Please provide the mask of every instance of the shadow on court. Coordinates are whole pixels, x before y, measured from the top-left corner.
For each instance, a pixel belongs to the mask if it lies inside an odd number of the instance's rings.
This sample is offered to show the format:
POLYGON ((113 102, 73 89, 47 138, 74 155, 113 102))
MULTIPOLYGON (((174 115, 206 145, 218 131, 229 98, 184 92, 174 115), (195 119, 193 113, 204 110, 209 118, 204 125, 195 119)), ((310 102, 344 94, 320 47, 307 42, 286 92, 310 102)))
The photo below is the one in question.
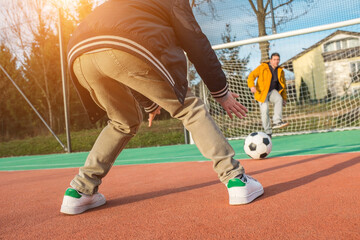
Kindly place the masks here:
POLYGON ((159 191, 151 192, 120 198, 107 201, 107 205, 106 206, 110 208, 119 205, 123 205, 141 201, 152 199, 160 197, 167 195, 179 193, 202 188, 217 184, 221 184, 222 183, 218 180, 214 180, 216 181, 210 181, 208 182, 181 187, 178 188, 166 189, 159 191))
POLYGON ((3 194, 0 200, 1 211, 0 218, 0 239, 66 239, 99 239, 238 239, 239 237, 249 239, 331 239, 335 236, 339 239, 359 239, 360 212, 358 199, 360 191, 359 185, 360 153, 334 154, 272 158, 262 161, 241 161, 249 174, 260 180, 265 189, 265 194, 253 203, 239 206, 229 206, 226 188, 220 183, 212 169, 212 162, 196 162, 149 164, 138 166, 124 166, 114 167, 101 187, 101 192, 109 198, 106 205, 77 216, 68 216, 59 213, 63 193, 69 180, 77 173, 77 169, 5 172, 1 173, 3 194))
MULTIPOLYGON (((265 194, 262 198, 269 197, 280 193, 303 185, 313 181, 319 178, 327 176, 335 173, 358 163, 360 163, 360 157, 356 157, 350 160, 335 165, 327 169, 311 174, 308 176, 295 180, 270 186, 265 188, 265 194)), ((107 207, 113 207, 119 205, 123 205, 146 200, 160 197, 172 194, 174 194, 202 188, 217 184, 221 184, 221 182, 217 180, 213 181, 176 188, 166 189, 159 191, 144 193, 111 200, 107 201, 107 207)), ((329 155, 316 155, 315 157, 307 158, 301 160, 288 163, 281 165, 268 168, 256 171, 247 172, 247 174, 256 176, 255 175, 276 170, 301 164, 313 161, 322 159, 326 159, 329 155)))
MULTIPOLYGON (((307 158, 297 161, 291 162, 281 165, 268 168, 255 171, 250 172, 247 174, 252 175, 254 175, 279 169, 289 167, 296 165, 301 164, 308 162, 315 161, 313 160, 318 160, 324 158, 325 158, 329 155, 316 155, 315 157, 307 158)), ((253 160, 256 161, 268 161, 266 160, 253 160)))
MULTIPOLYGON (((332 175, 340 171, 353 166, 360 163, 360 157, 355 157, 347 161, 336 164, 335 165, 331 167, 311 174, 307 176, 301 177, 301 178, 290 181, 269 186, 264 188, 264 194, 259 200, 263 200, 269 197, 271 197, 281 193, 298 187, 303 186, 316 180, 323 177, 328 177, 326 176, 332 175)), ((305 162, 314 160, 317 158, 311 158, 313 159, 299 161, 295 164, 299 164, 301 162, 305 162)), ((346 184, 343 182, 339 182, 339 184, 346 184)), ((288 165, 292 165, 294 164, 290 164, 288 165)))

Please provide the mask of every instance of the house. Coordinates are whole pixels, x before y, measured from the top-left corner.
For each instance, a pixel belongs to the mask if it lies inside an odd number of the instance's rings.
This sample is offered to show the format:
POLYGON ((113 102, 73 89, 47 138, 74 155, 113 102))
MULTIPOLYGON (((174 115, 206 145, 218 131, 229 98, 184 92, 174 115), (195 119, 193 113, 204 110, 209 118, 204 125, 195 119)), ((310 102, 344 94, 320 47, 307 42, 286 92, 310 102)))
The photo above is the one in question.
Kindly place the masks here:
POLYGON ((286 69, 293 72, 295 76, 295 84, 297 99, 299 100, 301 93, 300 89, 305 85, 308 90, 310 99, 315 101, 324 99, 329 96, 334 97, 339 97, 360 92, 360 33, 347 31, 338 30, 285 62, 281 65, 286 69))

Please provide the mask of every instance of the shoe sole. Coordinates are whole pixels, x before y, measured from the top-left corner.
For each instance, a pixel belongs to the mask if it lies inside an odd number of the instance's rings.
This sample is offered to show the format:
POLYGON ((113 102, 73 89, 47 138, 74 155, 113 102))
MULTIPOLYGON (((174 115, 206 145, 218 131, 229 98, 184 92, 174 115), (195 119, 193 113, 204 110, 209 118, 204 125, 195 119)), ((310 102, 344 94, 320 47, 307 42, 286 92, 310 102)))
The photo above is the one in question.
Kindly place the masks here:
POLYGON ((274 129, 280 129, 288 126, 289 124, 290 123, 285 123, 285 124, 271 128, 274 129))
POLYGON ((258 190, 253 192, 250 194, 246 196, 241 195, 237 194, 237 190, 241 190, 240 189, 234 188, 230 189, 229 190, 229 204, 232 205, 238 205, 247 204, 253 201, 264 193, 264 189, 262 188, 258 190))
POLYGON ((73 215, 82 213, 86 211, 87 210, 101 206, 105 204, 107 199, 103 198, 98 201, 90 205, 86 205, 77 207, 71 207, 62 205, 60 211, 61 213, 73 215))

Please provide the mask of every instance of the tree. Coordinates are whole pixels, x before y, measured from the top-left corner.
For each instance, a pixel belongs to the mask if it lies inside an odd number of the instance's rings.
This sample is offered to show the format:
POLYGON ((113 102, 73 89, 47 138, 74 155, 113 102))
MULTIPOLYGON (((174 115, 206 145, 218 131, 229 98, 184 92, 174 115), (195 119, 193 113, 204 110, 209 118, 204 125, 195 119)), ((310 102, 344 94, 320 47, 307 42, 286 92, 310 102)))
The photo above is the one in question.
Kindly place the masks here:
MULTIPOLYGON (((0 70, 0 116, 0 140, 5 140, 10 138, 14 136, 14 132, 18 135, 28 135, 27 129, 29 125, 29 121, 25 120, 31 118, 31 112, 28 111, 27 104, 15 87, 8 78, 2 70, 0 70)), ((23 85, 25 82, 21 75, 21 71, 17 67, 17 61, 16 57, 12 54, 9 48, 2 43, 0 46, 0 64, 13 81, 18 85, 23 85)))
MULTIPOLYGON (((265 20, 271 16, 271 1, 274 4, 273 9, 273 13, 276 20, 275 24, 278 26, 295 19, 307 13, 310 6, 313 0, 297 0, 297 3, 301 1, 306 3, 307 7, 301 12, 297 14, 294 13, 293 8, 293 4, 296 0, 255 0, 248 0, 252 10, 255 15, 257 20, 258 30, 258 36, 260 37, 268 35, 267 32, 268 28, 266 26, 267 21, 265 20)), ((261 62, 269 60, 269 47, 270 45, 268 41, 260 42, 259 46, 261 53, 261 62)))
MULTIPOLYGON (((227 80, 232 91, 240 95, 240 102, 248 108, 251 108, 252 97, 248 90, 246 78, 247 64, 248 64, 250 55, 244 58, 240 58, 240 47, 235 47, 233 48, 227 48, 219 50, 216 52, 219 60, 226 75, 227 80)), ((190 62, 188 72, 188 79, 190 83, 192 90, 196 95, 201 96, 200 79, 193 64, 190 62)), ((225 31, 221 34, 221 38, 223 43, 227 43, 232 42, 236 40, 236 36, 231 34, 231 24, 225 24, 225 31)), ((209 103, 212 107, 219 104, 211 97, 205 99, 210 102, 209 103)), ((214 109, 210 107, 210 113, 215 115, 214 109)), ((221 110, 224 115, 226 111, 221 110)), ((220 106, 219 109, 223 109, 220 106)))
POLYGON ((78 0, 78 3, 75 10, 76 12, 77 21, 80 22, 93 10, 94 6, 94 2, 91 0, 78 0))
POLYGON ((25 76, 29 81, 32 94, 28 96, 34 104, 36 104, 38 110, 48 122, 51 128, 58 131, 62 128, 61 122, 63 121, 62 112, 62 104, 61 77, 59 55, 58 37, 54 34, 50 28, 41 23, 40 23, 37 32, 34 33, 34 40, 31 46, 31 50, 28 56, 26 56, 22 68, 25 76))
MULTIPOLYGON (((228 77, 231 77, 242 78, 244 73, 247 69, 246 68, 246 64, 247 66, 249 60, 249 56, 245 58, 241 59, 239 56, 240 51, 240 47, 234 47, 232 48, 227 48, 219 50, 219 59, 222 64, 222 68, 227 71, 226 72, 228 77)), ((225 32, 221 34, 221 38, 223 43, 227 43, 236 41, 236 35, 232 36, 231 33, 231 26, 228 22, 225 27, 225 32)))
MULTIPOLYGON (((8 3, 5 8, 0 9, 0 13, 5 19, 7 27, 0 34, 1 39, 14 57, 16 64, 21 72, 17 80, 22 82, 19 86, 35 107, 55 132, 61 132, 65 128, 60 64, 57 10, 56 6, 50 1, 39 0, 23 1, 17 0, 8 3)), ((61 19, 63 34, 63 46, 65 50, 71 34, 78 23, 91 12, 94 6, 94 1, 86 0, 78 0, 72 2, 72 9, 65 8, 61 19)), ((91 124, 89 120, 73 85, 68 83, 69 88, 70 114, 71 122, 69 123, 77 129, 88 128, 91 124)), ((36 115, 31 112, 33 110, 26 104, 22 104, 26 109, 30 111, 30 115, 20 115, 28 117, 28 122, 27 131, 29 134, 41 131, 48 132, 41 123, 40 127, 34 127, 39 121, 36 115)), ((18 121, 13 121, 8 124, 15 126, 18 121)), ((11 94, 21 99, 21 95, 15 93, 11 94)), ((14 102, 5 101, 6 104, 12 105, 14 102)), ((12 89, 10 81, 5 82, 12 89)), ((17 114, 21 114, 19 110, 17 114)))
MULTIPOLYGON (((240 102, 249 109, 251 106, 252 97, 249 91, 247 84, 246 71, 247 73, 247 65, 249 62, 250 55, 244 58, 240 58, 240 47, 235 47, 233 48, 228 48, 222 49, 218 51, 219 60, 222 64, 222 68, 226 74, 229 85, 232 91, 238 93, 240 96, 240 102)), ((234 42, 236 39, 236 35, 232 36, 231 31, 231 26, 228 22, 225 27, 225 32, 221 36, 222 42, 225 43, 234 42)))
POLYGON ((61 126, 54 124, 61 122, 54 119, 58 116, 59 109, 55 103, 62 97, 58 93, 59 85, 59 79, 60 70, 58 40, 54 28, 54 10, 47 8, 47 1, 37 0, 31 1, 16 1, 12 2, 9 9, 4 13, 9 22, 10 27, 6 37, 9 46, 13 47, 13 52, 17 53, 20 67, 22 71, 22 76, 27 80, 23 90, 35 107, 49 123, 50 127, 59 129, 61 126), (20 7, 25 7, 21 15, 18 14, 20 7), (19 39, 19 41, 14 43, 13 39, 19 39))
MULTIPOLYGON (((314 0, 247 0, 248 5, 245 5, 244 8, 249 10, 255 16, 257 23, 258 36, 260 37, 268 35, 268 33, 271 28, 267 27, 268 20, 271 16, 271 3, 273 3, 273 10, 275 21, 277 27, 306 14, 309 10, 314 0), (293 6, 295 2, 302 2, 305 6, 300 10, 295 13, 293 6)), ((207 4, 210 6, 211 14, 215 19, 216 13, 216 9, 214 6, 214 2, 217 0, 192 0, 192 5, 200 10, 201 5, 207 4)), ((261 52, 261 62, 269 60, 269 47, 270 45, 268 41, 259 43, 259 48, 261 52)))
MULTIPOLYGON (((235 47, 233 48, 227 48, 219 50, 216 52, 219 60, 222 66, 222 68, 226 76, 229 87, 232 92, 239 93, 240 97, 239 101, 250 110, 251 106, 252 97, 248 90, 246 78, 247 65, 249 61, 249 56, 242 58, 240 56, 240 51, 241 47, 235 47)), ((210 96, 207 100, 210 106, 219 106, 217 107, 210 107, 209 111, 213 115, 219 115, 219 111, 221 112, 221 116, 226 116, 226 113, 220 105, 210 96)), ((221 38, 223 43, 227 43, 232 42, 236 40, 236 36, 231 34, 231 25, 226 23, 225 27, 225 31, 221 34, 221 38)), ((190 76, 195 76, 194 71, 191 67, 190 76)))

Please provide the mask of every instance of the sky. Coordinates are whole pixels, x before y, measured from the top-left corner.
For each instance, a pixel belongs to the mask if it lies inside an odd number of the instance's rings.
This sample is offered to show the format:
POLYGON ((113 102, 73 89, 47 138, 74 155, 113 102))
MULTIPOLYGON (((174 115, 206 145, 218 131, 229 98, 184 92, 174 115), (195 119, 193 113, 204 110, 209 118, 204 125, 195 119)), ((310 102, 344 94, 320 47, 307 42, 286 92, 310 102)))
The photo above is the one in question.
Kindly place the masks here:
MULTIPOLYGON (((218 19, 214 20, 209 16, 204 16, 195 10, 194 14, 203 31, 208 37, 212 45, 222 44, 221 35, 225 29, 225 24, 230 22, 232 29, 232 34, 236 36, 237 41, 251 38, 252 37, 257 37, 257 27, 255 15, 250 11, 248 0, 216 0, 215 8, 217 9, 218 19)), ((308 9, 308 13, 277 28, 277 32, 280 33, 327 24, 354 19, 360 18, 360 0, 315 0, 308 9)), ((281 56, 281 62, 284 62, 292 57, 326 37, 338 29, 334 29, 316 33, 308 34, 290 38, 271 41, 270 52, 279 52, 281 56)), ((248 67, 251 69, 255 68, 260 62, 260 52, 257 44, 246 45, 240 48, 241 56, 246 56, 250 53, 250 60, 248 67)), ((295 14, 302 12, 305 6, 302 1, 298 0, 293 4, 293 9, 295 14)), ((343 30, 360 32, 360 25, 355 25, 350 27, 340 28, 343 30)), ((271 22, 268 22, 267 26, 271 28, 271 22)), ((275 7, 278 0, 273 0, 275 7)), ((271 29, 269 28, 268 34, 271 35, 271 29)), ((281 12, 275 11, 275 16, 281 12)))
MULTIPOLYGON (((12 34, 11 28, 14 28, 15 25, 20 27, 25 38, 27 43, 31 43, 33 39, 33 34, 26 34, 29 30, 29 26, 37 26, 39 20, 36 14, 33 14, 34 10, 27 7, 26 6, 27 3, 34 3, 33 0, 0 0, 0 43, 5 42, 12 52, 16 55, 17 59, 23 59, 24 54, 24 48, 20 47, 19 40, 18 36, 12 34), (7 18, 6 10, 17 13, 18 17, 7 18), (21 9, 17 3, 21 3, 25 5, 21 9), (6 37, 4 37, 4 33, 7 33, 6 37), (14 11, 14 9, 18 9, 18 11, 14 11)), ((42 8, 43 16, 47 16, 44 18, 52 18, 52 26, 55 32, 57 31, 58 17, 58 12, 56 6, 59 6, 66 10, 72 10, 76 5, 79 1, 71 0, 42 0, 44 4, 42 8)), ((96 6, 100 4, 106 0, 91 0, 96 6)), ((26 51, 30 49, 28 46, 25 50, 26 51)), ((18 63, 21 64, 21 61, 18 63)))
MULTIPOLYGON (((225 24, 230 23, 232 28, 232 34, 236 36, 236 41, 257 37, 257 25, 254 14, 250 9, 248 0, 214 0, 218 18, 215 20, 208 16, 201 15, 198 11, 194 10, 194 14, 200 25, 203 31, 208 37, 212 45, 222 44, 221 35, 225 29, 225 24)), ((314 0, 309 9, 308 13, 277 28, 278 33, 286 32, 306 28, 342 21, 358 18, 360 18, 360 0, 314 0)), ((284 62, 337 30, 336 29, 279 40, 271 41, 270 52, 279 52, 281 56, 281 62, 284 62)), ((253 44, 241 47, 241 56, 244 57, 250 55, 250 61, 248 67, 251 69, 255 68, 260 62, 260 52, 257 44, 253 44)), ((297 14, 302 11, 305 7, 302 0, 295 0, 293 6, 294 13, 297 14)), ((350 27, 342 28, 342 30, 355 31, 360 32, 360 25, 356 25, 350 27)), ((14 0, 0 0, 0 8, 4 8, 7 4, 14 0)), ((0 29, 4 27, 4 20, 0 17, 0 29)), ((275 7, 279 0, 273 0, 275 7)), ((205 4, 202 9, 207 12, 207 8, 205 4)), ((282 13, 280 11, 276 11, 275 16, 282 13)), ((104 0, 96 0, 97 3, 104 0)), ((267 27, 271 26, 269 21, 267 27)), ((270 28, 268 34, 272 33, 270 28)))

